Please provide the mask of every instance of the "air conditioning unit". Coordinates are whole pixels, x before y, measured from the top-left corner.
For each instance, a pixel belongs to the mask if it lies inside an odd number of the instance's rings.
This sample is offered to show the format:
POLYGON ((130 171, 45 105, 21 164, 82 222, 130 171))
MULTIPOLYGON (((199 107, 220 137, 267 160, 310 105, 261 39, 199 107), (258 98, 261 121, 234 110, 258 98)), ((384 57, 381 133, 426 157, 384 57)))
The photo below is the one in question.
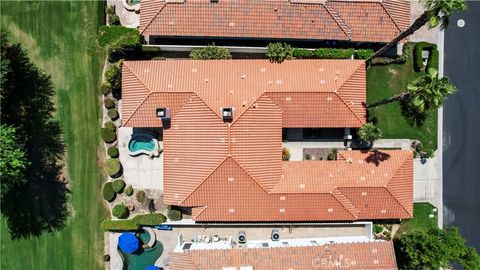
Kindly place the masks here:
POLYGON ((245 231, 240 231, 238 237, 238 242, 241 244, 245 244, 246 242, 246 235, 245 231))
POLYGON ((228 122, 229 122, 233 120, 233 108, 229 107, 222 107, 221 109, 221 113, 223 121, 228 122))
POLYGON ((171 108, 160 107, 158 108, 156 108, 156 116, 161 120, 164 127, 165 127, 169 126, 171 118, 170 109, 171 108))
POLYGON ((280 239, 280 235, 277 229, 273 229, 271 235, 271 240, 274 241, 278 241, 280 239))

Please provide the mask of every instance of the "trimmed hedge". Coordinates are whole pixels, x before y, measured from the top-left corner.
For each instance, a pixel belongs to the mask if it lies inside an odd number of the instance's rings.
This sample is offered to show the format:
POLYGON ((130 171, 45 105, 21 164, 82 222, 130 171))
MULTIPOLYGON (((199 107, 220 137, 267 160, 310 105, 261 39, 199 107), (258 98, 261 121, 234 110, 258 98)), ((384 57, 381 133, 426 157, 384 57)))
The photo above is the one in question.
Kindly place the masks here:
POLYGON ((115 102, 114 100, 109 98, 105 98, 104 101, 104 105, 106 109, 111 109, 115 108, 115 102))
POLYGON ((375 51, 371 49, 358 49, 360 50, 356 50, 355 49, 354 56, 356 59, 361 59, 365 60, 374 55, 375 51))
POLYGON ((138 215, 133 218, 129 220, 113 220, 107 219, 102 222, 102 229, 108 231, 130 231, 137 230, 141 226, 152 226, 159 225, 166 222, 166 218, 163 214, 159 213, 149 214, 138 215))
POLYGON ((117 127, 116 127, 115 123, 114 123, 111 121, 107 122, 106 121, 104 128, 108 129, 115 132, 117 127))
POLYGON ((278 43, 269 43, 267 47, 267 52, 266 56, 271 60, 269 61, 281 63, 286 60, 290 60, 295 59, 294 54, 294 48, 290 45, 286 43, 276 42, 278 43))
POLYGON ((134 190, 132 186, 130 185, 128 185, 125 189, 124 191, 125 195, 129 196, 133 195, 134 190))
POLYGON ((167 215, 170 220, 173 221, 178 221, 182 219, 182 215, 181 211, 174 209, 170 209, 172 210, 169 210, 167 215))
POLYGON ((189 57, 195 60, 206 60, 225 59, 231 59, 232 57, 228 49, 227 48, 219 47, 214 45, 210 45, 212 46, 209 46, 192 50, 189 57))
POLYGON ((112 215, 117 218, 121 219, 125 219, 128 218, 129 214, 129 210, 128 207, 123 204, 118 204, 114 206, 112 210, 112 215))
POLYGON ((112 184, 112 182, 106 182, 103 187, 103 197, 106 201, 111 202, 115 199, 116 195, 116 194, 113 189, 112 184))
POLYGON ((112 177, 116 176, 120 176, 118 175, 121 171, 122 167, 120 162, 116 159, 107 159, 105 163, 105 170, 108 175, 112 177))
POLYGON ((100 26, 98 32, 97 37, 99 45, 104 48, 114 50, 124 48, 135 48, 141 45, 142 41, 142 37, 137 29, 133 28, 128 28, 120 26, 100 26))
POLYGON ((113 191, 119 194, 123 193, 124 189, 126 185, 124 181, 125 180, 119 179, 115 180, 114 180, 112 185, 113 191))
POLYGON ((424 69, 422 54, 423 50, 427 50, 429 53, 429 57, 427 61, 426 71, 430 68, 433 68, 438 69, 438 59, 439 55, 436 44, 434 44, 426 42, 419 42, 417 43, 416 43, 413 49, 414 64, 414 68, 416 72, 418 72, 424 69))
POLYGON ((117 138, 117 136, 115 132, 110 129, 106 128, 102 128, 100 132, 101 137, 103 141, 107 143, 111 143, 115 141, 117 138))
POLYGON ((320 48, 315 50, 313 54, 316 58, 325 59, 346 59, 350 58, 353 54, 354 53, 354 49, 346 49, 326 48, 320 48))
POLYGON ((105 72, 105 81, 109 83, 111 86, 111 90, 120 90, 121 88, 121 62, 118 63, 110 65, 106 71, 105 72))
POLYGON ((119 115, 118 110, 114 109, 111 109, 107 111, 107 115, 114 121, 118 119, 119 117, 119 115))
POLYGON ((111 158, 118 158, 119 156, 119 151, 117 147, 115 146, 113 146, 108 148, 107 153, 111 158))
POLYGON ((112 87, 110 83, 106 82, 105 82, 100 85, 99 90, 100 94, 104 95, 105 96, 109 95, 111 93, 112 89, 112 87))
POLYGON ((389 57, 377 57, 372 59, 370 63, 372 65, 380 65, 399 64, 403 64, 407 62, 410 52, 412 45, 411 43, 408 43, 403 46, 402 53, 402 55, 393 58, 389 57))

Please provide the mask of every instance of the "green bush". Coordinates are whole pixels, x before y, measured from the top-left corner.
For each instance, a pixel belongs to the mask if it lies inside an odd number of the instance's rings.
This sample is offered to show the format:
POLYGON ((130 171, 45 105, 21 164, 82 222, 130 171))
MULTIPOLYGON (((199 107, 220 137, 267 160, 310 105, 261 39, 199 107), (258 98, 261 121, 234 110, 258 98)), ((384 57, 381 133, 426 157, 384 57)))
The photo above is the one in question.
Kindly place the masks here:
POLYGON ((113 121, 108 121, 107 123, 106 121, 104 128, 108 129, 115 132, 116 131, 116 127, 115 123, 111 122, 113 121))
POLYGON ((121 63, 117 63, 109 66, 105 72, 105 79, 111 86, 111 90, 117 90, 121 89, 121 63))
POLYGON ((111 202, 115 199, 116 195, 116 194, 113 189, 112 184, 112 182, 106 182, 103 187, 103 197, 106 201, 111 202))
POLYGON ((337 156, 338 150, 334 148, 335 149, 332 149, 329 153, 327 157, 327 160, 337 160, 337 156))
POLYGON ((372 65, 380 65, 399 64, 403 64, 407 62, 410 52, 411 54, 412 44, 408 43, 403 46, 402 53, 403 54, 398 56, 391 58, 393 57, 377 57, 372 59, 370 63, 372 65))
POLYGON ((118 158, 119 156, 119 151, 117 147, 115 146, 111 146, 113 147, 109 147, 107 151, 108 156, 110 156, 112 158, 118 158))
POLYGON ((116 176, 120 176, 119 174, 121 171, 122 167, 120 162, 116 159, 108 159, 105 163, 105 170, 108 175, 112 177, 116 176))
POLYGON ((109 95, 111 93, 112 89, 112 87, 110 83, 106 82, 105 82, 100 85, 99 90, 100 94, 104 95, 105 96, 109 95))
POLYGON ((159 225, 166 222, 166 218, 163 214, 159 213, 153 214, 146 214, 138 215, 133 218, 129 220, 113 220, 107 219, 102 222, 102 229, 106 231, 132 231, 136 230, 141 226, 152 226, 159 225))
POLYGON ((120 25, 120 20, 118 15, 116 14, 115 9, 115 5, 111 5, 106 7, 106 12, 108 16, 108 24, 111 26, 116 26, 120 25))
POLYGON ((117 218, 121 219, 125 219, 128 218, 129 214, 129 209, 123 204, 118 204, 114 206, 112 210, 112 215, 117 218))
POLYGON ((101 137, 103 141, 107 143, 111 143, 115 141, 117 138, 116 133, 110 129, 106 128, 102 128, 100 132, 101 137))
POLYGON ((424 70, 422 55, 423 50, 427 50, 429 53, 429 57, 427 63, 427 71, 429 67, 434 67, 432 68, 438 69, 438 59, 439 55, 436 44, 434 44, 426 42, 419 42, 417 43, 416 43, 413 49, 413 54, 414 68, 416 72, 418 72, 422 70, 424 70))
POLYGON ((113 191, 119 194, 123 193, 124 189, 126 185, 124 181, 125 180, 119 179, 115 180, 114 180, 112 185, 113 191))
POLYGON ((316 49, 313 53, 314 57, 322 59, 345 59, 349 58, 353 55, 354 51, 354 49, 346 49, 326 48, 318 48, 320 49, 316 49))
POLYGON ((291 154, 289 150, 290 149, 288 149, 284 147, 283 149, 282 147, 282 159, 283 161, 287 161, 290 160, 291 154))
POLYGON ((301 59, 306 59, 313 58, 313 51, 311 50, 296 48, 293 50, 293 54, 294 58, 301 59))
POLYGON ((167 215, 169 219, 173 221, 177 221, 182 219, 182 215, 181 211, 174 209, 170 209, 172 210, 169 210, 167 215))
POLYGON ((373 227, 373 231, 375 234, 379 234, 380 233, 384 230, 382 226, 377 224, 374 224, 373 227))
POLYGON ((197 60, 205 60, 224 59, 231 59, 232 57, 228 49, 222 47, 214 46, 216 45, 213 45, 209 46, 192 50, 190 54, 190 58, 197 60))
POLYGON ((137 201, 141 203, 144 203, 146 198, 146 195, 144 191, 142 190, 138 191, 137 190, 136 197, 137 201))
POLYGON ((277 62, 280 63, 286 60, 290 60, 295 58, 293 54, 294 50, 292 46, 288 44, 279 42, 275 43, 269 43, 266 56, 273 62, 277 62))
POLYGON ((311 160, 312 158, 311 154, 306 154, 305 156, 305 160, 311 160))
POLYGON ((374 55, 375 51, 371 49, 359 49, 354 51, 354 56, 356 59, 361 59, 365 60, 374 55))
POLYGON ((111 109, 107 111, 107 115, 114 121, 118 119, 119 117, 119 115, 118 110, 114 109, 111 109))
POLYGON ((124 193, 128 196, 134 195, 133 194, 134 190, 132 186, 130 185, 129 185, 125 188, 124 193))
POLYGON ((104 100, 104 104, 105 108, 110 109, 116 108, 115 107, 115 102, 114 100, 109 98, 105 98, 104 100))
POLYGON ((136 48, 140 46, 142 42, 142 37, 137 29, 133 28, 128 28, 120 26, 100 26, 98 32, 97 37, 99 45, 109 50, 116 50, 126 48, 136 48))

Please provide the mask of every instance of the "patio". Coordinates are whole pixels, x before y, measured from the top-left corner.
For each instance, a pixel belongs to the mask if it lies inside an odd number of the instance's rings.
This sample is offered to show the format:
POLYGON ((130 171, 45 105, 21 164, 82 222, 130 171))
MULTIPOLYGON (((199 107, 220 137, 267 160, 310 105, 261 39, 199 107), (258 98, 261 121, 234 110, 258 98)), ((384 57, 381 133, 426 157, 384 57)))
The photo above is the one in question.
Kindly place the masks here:
MULTIPOLYGON (((147 155, 130 156, 128 147, 129 141, 133 132, 133 129, 128 127, 122 127, 118 129, 118 147, 120 155, 120 160, 122 164, 124 172, 123 174, 126 183, 132 185, 134 189, 150 189, 163 190, 163 153, 158 157, 151 158, 147 155)), ((163 149, 163 141, 159 141, 159 147, 163 149)))

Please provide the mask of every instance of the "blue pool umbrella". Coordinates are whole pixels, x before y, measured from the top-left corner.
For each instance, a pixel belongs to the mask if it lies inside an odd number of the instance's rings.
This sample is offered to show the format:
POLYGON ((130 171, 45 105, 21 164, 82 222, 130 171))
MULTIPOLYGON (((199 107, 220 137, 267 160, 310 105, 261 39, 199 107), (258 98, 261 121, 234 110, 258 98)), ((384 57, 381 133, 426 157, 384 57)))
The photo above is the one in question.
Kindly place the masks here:
POLYGON ((160 268, 152 265, 148 265, 146 269, 147 270, 160 270, 160 268))
POLYGON ((123 233, 119 238, 118 245, 123 252, 131 254, 138 250, 139 246, 139 241, 137 237, 134 234, 130 233, 123 233))

